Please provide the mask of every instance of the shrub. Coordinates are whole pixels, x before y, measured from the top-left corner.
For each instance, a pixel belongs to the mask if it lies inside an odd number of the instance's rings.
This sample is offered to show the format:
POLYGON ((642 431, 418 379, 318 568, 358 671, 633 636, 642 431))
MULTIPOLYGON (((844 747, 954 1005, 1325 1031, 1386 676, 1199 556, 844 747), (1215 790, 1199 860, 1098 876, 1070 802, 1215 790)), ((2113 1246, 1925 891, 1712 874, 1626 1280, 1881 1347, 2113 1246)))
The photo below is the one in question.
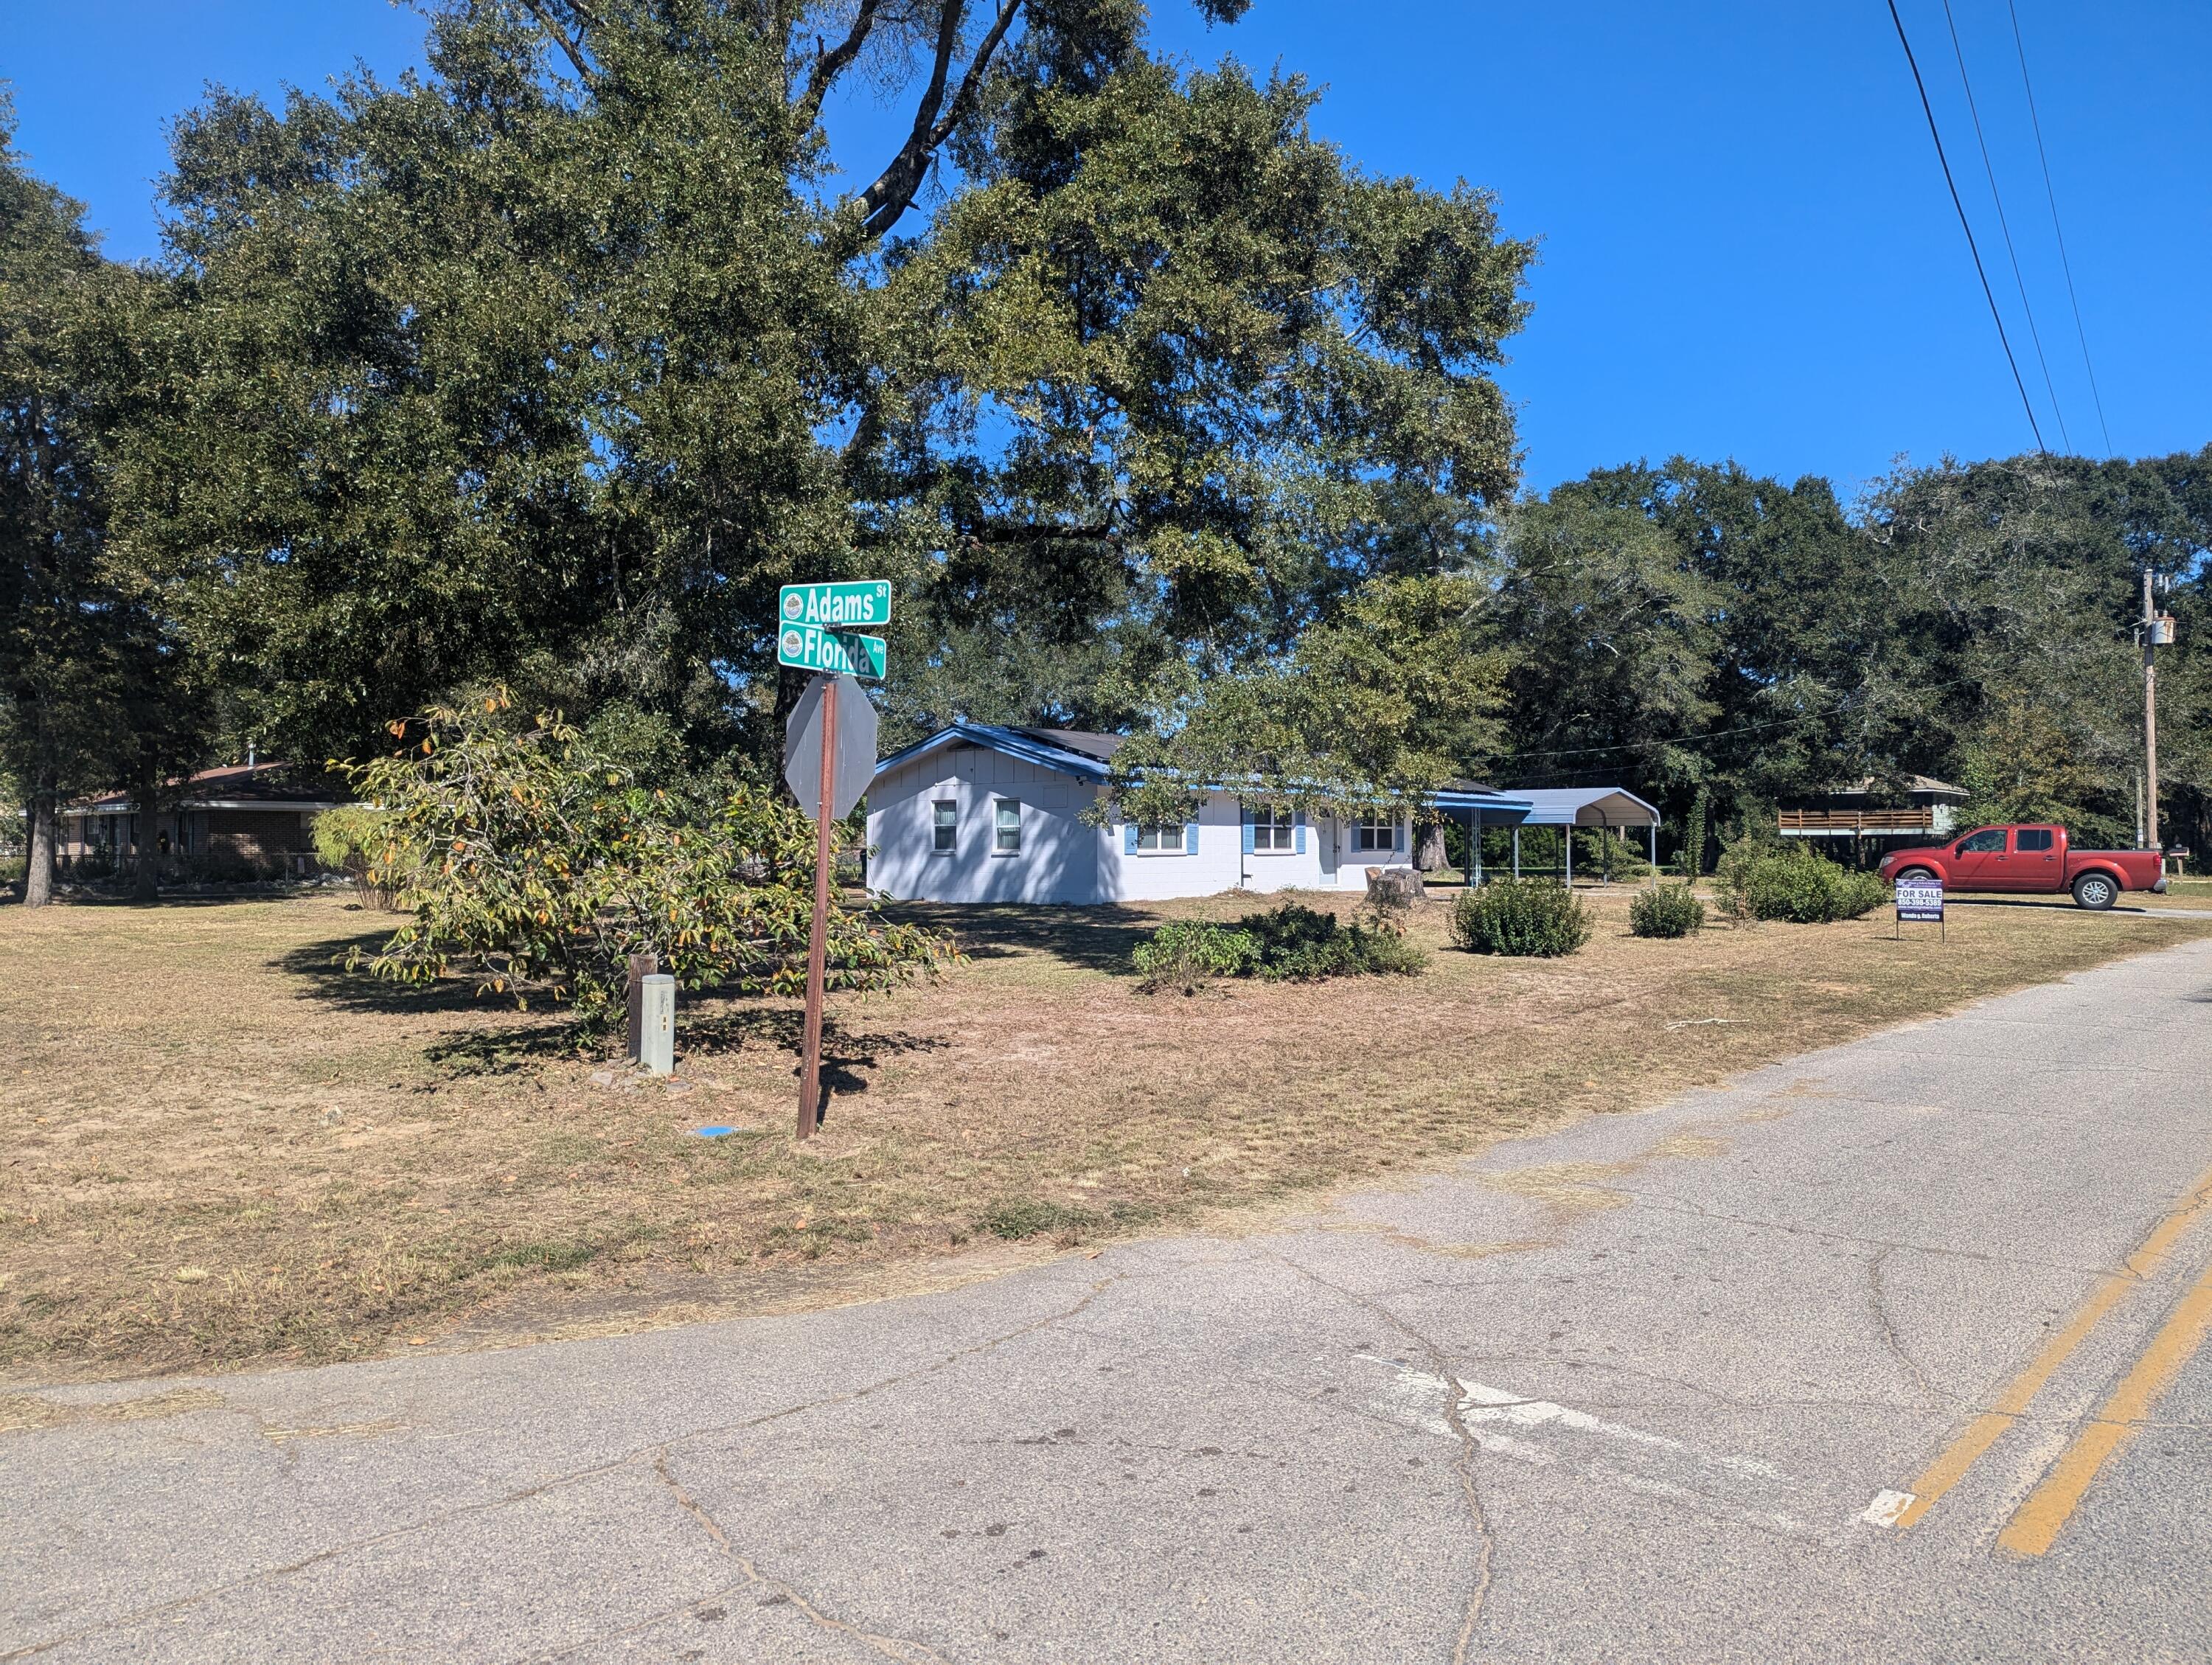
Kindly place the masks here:
POLYGON ((1610 830, 1584 829, 1575 833, 1575 867, 1577 876, 1598 875, 1607 880, 1641 881, 1650 874, 1651 869, 1645 854, 1610 830))
POLYGON ((1678 939, 1700 931, 1705 918, 1705 906, 1694 895, 1689 884, 1658 884, 1633 896, 1630 906, 1631 933, 1641 938, 1678 939))
MULTIPOLYGON (((406 750, 348 771, 360 796, 384 808, 367 874, 369 884, 403 885, 412 915, 374 956, 355 955, 374 975, 421 984, 455 973, 474 976, 479 990, 568 1004, 590 1025, 611 1020, 624 1005, 628 956, 651 951, 684 988, 783 996, 803 990, 811 914, 815 829, 798 808, 743 786, 716 802, 694 805, 637 785, 556 715, 524 732, 505 717, 508 700, 498 694, 460 710, 434 707, 417 723, 391 726, 406 750)), ((957 956, 949 938, 831 900, 827 944, 830 987, 868 990, 933 974, 957 956)))
POLYGON ((392 842, 386 829, 387 812, 368 805, 349 805, 319 813, 312 822, 311 835, 317 860, 326 868, 347 874, 362 906, 400 912, 408 875, 392 861, 379 863, 375 856, 392 842))
POLYGON ((1583 903, 1557 881, 1533 878, 1497 880, 1461 896, 1454 904, 1449 927, 1455 943, 1468 951, 1549 957, 1573 953, 1586 943, 1593 927, 1583 903))
POLYGON ((1249 933, 1231 927, 1198 921, 1178 921, 1162 925, 1132 952, 1133 963, 1147 987, 1196 984, 1213 978, 1249 975, 1257 967, 1260 948, 1259 940, 1249 933))
POLYGON ((1145 987, 1191 987, 1215 977, 1255 976, 1269 981, 1300 981, 1355 975, 1412 975, 1426 965, 1426 955, 1401 935, 1388 930, 1341 923, 1332 915, 1294 902, 1243 917, 1231 925, 1176 921, 1162 926, 1133 951, 1133 961, 1145 987))
POLYGON ((1884 903, 1889 892, 1878 874, 1848 870, 1799 845, 1778 849, 1749 847, 1729 851, 1716 871, 1723 908, 1735 918, 1817 923, 1860 917, 1884 903))

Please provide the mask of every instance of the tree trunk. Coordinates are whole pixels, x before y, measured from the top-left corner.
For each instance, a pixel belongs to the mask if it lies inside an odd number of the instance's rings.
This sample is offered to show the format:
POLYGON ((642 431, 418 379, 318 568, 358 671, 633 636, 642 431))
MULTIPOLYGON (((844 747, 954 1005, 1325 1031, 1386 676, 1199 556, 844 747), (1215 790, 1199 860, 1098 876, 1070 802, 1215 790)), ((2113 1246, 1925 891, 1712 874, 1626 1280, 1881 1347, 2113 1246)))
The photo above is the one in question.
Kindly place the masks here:
POLYGON ((158 871, 160 860, 158 820, 159 773, 155 754, 149 747, 141 752, 134 798, 134 808, 137 833, 134 899, 143 903, 158 900, 158 871))
POLYGON ((1422 872, 1435 872, 1449 865, 1443 826, 1440 822, 1421 828, 1418 835, 1413 860, 1414 866, 1422 872))
POLYGON ((41 907, 51 902, 52 894, 56 835, 56 803, 58 795, 50 775, 32 795, 24 902, 25 907, 41 907))

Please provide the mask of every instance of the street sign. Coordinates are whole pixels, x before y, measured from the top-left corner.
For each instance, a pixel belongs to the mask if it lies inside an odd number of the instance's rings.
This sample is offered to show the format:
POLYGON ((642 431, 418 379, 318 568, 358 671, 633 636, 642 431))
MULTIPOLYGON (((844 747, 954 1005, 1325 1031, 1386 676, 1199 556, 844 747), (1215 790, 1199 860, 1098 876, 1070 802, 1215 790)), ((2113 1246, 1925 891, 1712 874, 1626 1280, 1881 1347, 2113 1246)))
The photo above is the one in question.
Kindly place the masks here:
POLYGON ((830 804, 830 819, 840 819, 849 812, 867 790, 877 761, 878 716, 860 684, 850 676, 811 679, 787 720, 783 775, 798 801, 811 816, 817 812, 822 797, 822 721, 825 690, 836 701, 830 804))
POLYGON ((785 623, 780 626, 778 635, 778 663, 804 671, 833 676, 862 676, 881 680, 886 671, 886 646, 882 637, 830 629, 817 624, 785 623))
POLYGON ((835 629, 848 629, 860 626, 880 626, 887 623, 890 614, 890 584, 885 580, 786 585, 780 590, 779 611, 781 623, 815 624, 835 629))

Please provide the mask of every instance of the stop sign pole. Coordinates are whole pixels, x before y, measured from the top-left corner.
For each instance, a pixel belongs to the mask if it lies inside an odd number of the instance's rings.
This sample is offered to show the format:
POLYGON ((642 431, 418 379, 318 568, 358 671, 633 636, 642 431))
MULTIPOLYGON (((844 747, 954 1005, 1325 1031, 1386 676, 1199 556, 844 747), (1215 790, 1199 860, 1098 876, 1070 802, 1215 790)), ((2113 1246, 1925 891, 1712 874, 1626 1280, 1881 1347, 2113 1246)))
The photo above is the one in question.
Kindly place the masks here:
POLYGON ((803 1058, 796 1137, 802 1141, 811 1136, 818 1122, 822 1024, 826 978, 826 933, 831 875, 832 837, 832 797, 836 772, 836 697, 833 678, 818 677, 815 679, 821 699, 820 795, 816 814, 817 831, 813 904, 810 936, 805 1005, 803 1058))

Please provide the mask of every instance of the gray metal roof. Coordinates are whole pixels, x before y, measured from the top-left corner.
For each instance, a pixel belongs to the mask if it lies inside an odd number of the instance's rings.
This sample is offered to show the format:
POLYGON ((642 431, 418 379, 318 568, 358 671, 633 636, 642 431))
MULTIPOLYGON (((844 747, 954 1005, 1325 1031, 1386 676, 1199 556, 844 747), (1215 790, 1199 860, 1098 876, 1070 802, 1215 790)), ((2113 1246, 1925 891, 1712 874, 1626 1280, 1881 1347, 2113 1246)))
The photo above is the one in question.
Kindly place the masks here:
POLYGON ((1662 818, 1656 807, 1623 788, 1613 787, 1541 789, 1511 788, 1511 796, 1532 805, 1524 825, 1656 826, 1662 818))

